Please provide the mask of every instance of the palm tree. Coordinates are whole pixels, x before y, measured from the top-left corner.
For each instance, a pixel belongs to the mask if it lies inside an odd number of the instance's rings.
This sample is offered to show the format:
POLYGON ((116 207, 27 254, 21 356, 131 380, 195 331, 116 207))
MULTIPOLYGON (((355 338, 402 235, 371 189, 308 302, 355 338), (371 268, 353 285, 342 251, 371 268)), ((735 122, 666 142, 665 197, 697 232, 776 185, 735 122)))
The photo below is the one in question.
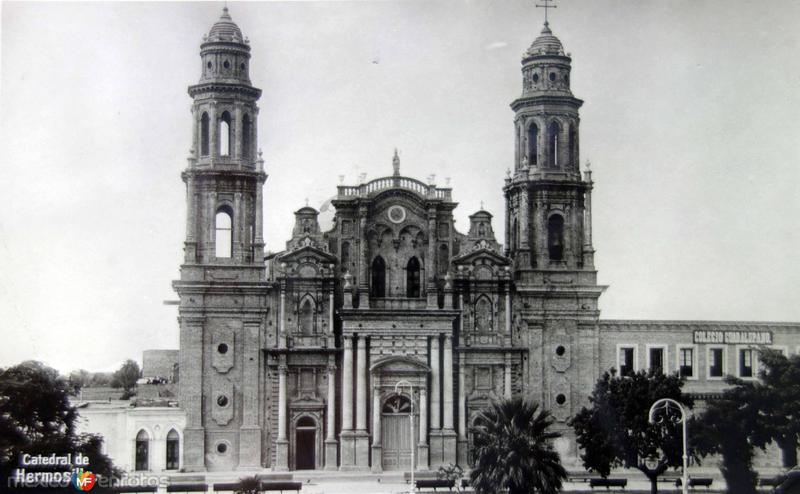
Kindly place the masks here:
POLYGON ((525 494, 538 492, 551 494, 559 492, 567 475, 561 464, 559 453, 553 449, 552 441, 562 434, 549 430, 554 420, 548 411, 540 410, 537 404, 529 402, 520 397, 495 402, 480 412, 472 429, 474 464, 470 477, 477 494, 495 493, 502 489, 508 489, 509 494, 525 494))

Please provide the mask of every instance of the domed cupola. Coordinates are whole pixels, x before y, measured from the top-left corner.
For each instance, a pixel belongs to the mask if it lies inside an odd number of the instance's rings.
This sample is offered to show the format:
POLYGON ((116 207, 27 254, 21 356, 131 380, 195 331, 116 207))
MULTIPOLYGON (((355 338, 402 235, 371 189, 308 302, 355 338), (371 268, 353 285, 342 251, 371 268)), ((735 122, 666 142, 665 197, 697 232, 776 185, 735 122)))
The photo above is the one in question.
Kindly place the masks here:
POLYGON ((201 82, 228 82, 232 83, 249 82, 249 68, 250 50, 249 41, 245 39, 239 27, 233 21, 226 6, 219 19, 211 28, 208 34, 204 38, 201 47, 201 57, 203 65, 201 82))
POLYGON ((514 171, 523 180, 528 180, 528 173, 573 179, 578 176, 578 130, 579 120, 578 111, 583 101, 574 97, 570 89, 571 56, 565 53, 562 43, 553 33, 546 20, 541 33, 522 55, 523 93, 510 105, 516 114, 515 120, 517 143, 514 171))
POLYGON ((555 91, 570 94, 569 78, 571 58, 565 53, 562 43, 552 32, 546 21, 541 33, 523 55, 522 61, 523 67, 523 94, 546 91, 551 92, 555 91))
POLYGON ((233 22, 226 6, 223 9, 223 13, 220 18, 212 27, 207 37, 208 41, 226 41, 243 43, 244 41, 240 28, 233 22))

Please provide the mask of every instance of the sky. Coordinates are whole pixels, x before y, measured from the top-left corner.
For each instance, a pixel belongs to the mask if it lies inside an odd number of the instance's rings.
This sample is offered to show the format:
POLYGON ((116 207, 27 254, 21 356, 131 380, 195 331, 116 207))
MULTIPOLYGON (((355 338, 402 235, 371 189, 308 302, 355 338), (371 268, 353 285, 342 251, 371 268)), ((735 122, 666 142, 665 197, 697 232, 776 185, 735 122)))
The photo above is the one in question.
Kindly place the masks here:
MULTIPOLYGON (((550 15, 551 27, 572 57, 572 91, 586 102, 581 110, 581 160, 592 162, 594 239, 599 282, 610 287, 599 301, 603 319, 658 319, 799 321, 800 246, 800 2, 793 0, 560 0, 550 15)), ((0 367, 35 358, 59 369, 112 370, 129 357, 140 361, 144 348, 178 348, 177 310, 171 284, 179 275, 185 224, 184 184, 179 180, 190 146, 191 100, 185 89, 200 78, 199 44, 221 12, 223 3, 0 3, 0 13, 0 192, 5 207, 0 217, 0 367)), ((392 151, 399 148, 402 174, 452 185, 458 228, 465 233, 469 215, 483 205, 495 215, 494 230, 503 239, 503 178, 513 159, 513 113, 508 104, 521 94, 520 56, 541 31, 543 12, 530 0, 424 2, 229 2, 230 13, 251 42, 251 82, 262 90, 257 136, 269 176, 265 186, 264 219, 267 250, 281 251, 291 231, 293 212, 306 203, 317 208, 334 194, 341 175, 347 184, 391 174, 392 151)))

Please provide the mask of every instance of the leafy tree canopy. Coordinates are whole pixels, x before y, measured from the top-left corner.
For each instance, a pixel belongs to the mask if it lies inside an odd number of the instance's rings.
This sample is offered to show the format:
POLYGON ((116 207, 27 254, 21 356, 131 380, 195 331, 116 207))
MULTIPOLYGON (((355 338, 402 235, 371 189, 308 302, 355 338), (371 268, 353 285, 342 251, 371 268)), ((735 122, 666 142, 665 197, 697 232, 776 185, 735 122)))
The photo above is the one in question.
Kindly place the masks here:
POLYGON ((597 471, 603 477, 608 476, 612 468, 618 467, 637 468, 651 480, 651 492, 657 492, 657 477, 669 468, 682 466, 682 426, 673 421, 676 417, 668 417, 660 424, 650 424, 648 418, 651 405, 660 398, 671 398, 690 408, 694 405, 692 398, 682 393, 683 379, 675 375, 666 375, 660 372, 641 371, 626 377, 618 376, 614 370, 605 373, 597 382, 590 398, 591 406, 583 408, 570 422, 575 431, 578 443, 583 450, 581 457, 585 468, 597 471), (648 459, 655 463, 654 469, 647 466, 648 459))
POLYGON ((124 389, 126 393, 126 398, 132 394, 138 380, 141 376, 141 371, 137 362, 128 358, 118 370, 114 372, 111 382, 111 386, 124 389))
POLYGON ((90 434, 77 435, 75 428, 78 415, 76 409, 70 404, 68 396, 72 389, 71 384, 55 370, 35 361, 27 361, 9 368, 0 370, 0 475, 5 478, 18 464, 20 455, 24 453, 48 455, 53 454, 82 453, 89 457, 91 470, 95 473, 109 475, 116 473, 110 459, 101 453, 102 437, 90 434))

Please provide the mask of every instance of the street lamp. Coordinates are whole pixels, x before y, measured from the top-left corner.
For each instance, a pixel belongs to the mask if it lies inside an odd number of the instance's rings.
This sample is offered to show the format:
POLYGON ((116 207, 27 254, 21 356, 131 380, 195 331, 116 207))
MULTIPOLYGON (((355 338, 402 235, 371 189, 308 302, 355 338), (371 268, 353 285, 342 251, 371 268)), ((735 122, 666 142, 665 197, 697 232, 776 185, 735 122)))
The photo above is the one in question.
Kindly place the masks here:
POLYGON ((649 411, 649 423, 663 423, 665 419, 669 417, 669 410, 676 407, 680 413, 680 418, 673 416, 669 419, 674 423, 678 423, 682 424, 683 439, 682 443, 683 449, 683 453, 682 457, 683 461, 682 490, 683 494, 688 494, 688 478, 687 465, 688 461, 687 448, 687 421, 686 412, 682 404, 670 398, 662 398, 653 403, 649 411), (656 420, 656 414, 661 412, 660 417, 656 420))
POLYGON ((410 418, 411 448, 411 465, 410 469, 411 487, 411 492, 416 491, 414 477, 415 463, 414 446, 415 442, 414 425, 414 405, 413 386, 408 380, 401 380, 396 383, 394 391, 396 395, 401 396, 400 388, 406 385, 409 389, 410 407, 409 420, 410 418))

